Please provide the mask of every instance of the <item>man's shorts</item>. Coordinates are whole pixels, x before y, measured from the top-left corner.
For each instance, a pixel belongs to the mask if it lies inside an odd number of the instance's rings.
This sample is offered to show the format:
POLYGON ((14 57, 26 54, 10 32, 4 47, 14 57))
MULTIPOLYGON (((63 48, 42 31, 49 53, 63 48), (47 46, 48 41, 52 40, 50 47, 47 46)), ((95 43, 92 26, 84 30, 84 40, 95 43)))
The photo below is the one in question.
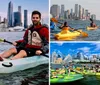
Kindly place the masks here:
POLYGON ((40 50, 39 49, 33 48, 15 48, 17 49, 17 53, 18 53, 22 50, 23 50, 27 53, 27 57, 36 55, 36 50, 40 50))

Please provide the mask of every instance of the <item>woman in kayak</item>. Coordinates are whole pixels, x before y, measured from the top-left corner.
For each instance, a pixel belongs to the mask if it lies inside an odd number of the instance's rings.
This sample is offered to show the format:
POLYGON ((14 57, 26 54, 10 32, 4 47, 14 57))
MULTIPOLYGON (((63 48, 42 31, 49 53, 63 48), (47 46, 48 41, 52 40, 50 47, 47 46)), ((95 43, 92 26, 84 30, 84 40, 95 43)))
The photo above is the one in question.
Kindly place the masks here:
POLYGON ((5 52, 0 55, 1 58, 0 59, 3 61, 2 57, 3 58, 7 58, 12 55, 15 54, 15 56, 11 58, 12 60, 26 57, 27 56, 31 56, 44 54, 48 52, 48 46, 49 36, 49 32, 48 27, 42 25, 40 21, 41 19, 41 13, 38 11, 33 11, 31 17, 31 18, 33 25, 27 29, 24 35, 23 40, 21 40, 13 42, 13 45, 17 47, 12 48, 5 52))
POLYGON ((69 26, 68 26, 67 22, 64 22, 64 24, 62 24, 59 28, 63 30, 65 30, 68 31, 66 30, 74 31, 74 28, 72 28, 69 26))
POLYGON ((90 27, 96 27, 98 26, 94 23, 93 19, 90 18, 91 24, 90 22, 90 27))

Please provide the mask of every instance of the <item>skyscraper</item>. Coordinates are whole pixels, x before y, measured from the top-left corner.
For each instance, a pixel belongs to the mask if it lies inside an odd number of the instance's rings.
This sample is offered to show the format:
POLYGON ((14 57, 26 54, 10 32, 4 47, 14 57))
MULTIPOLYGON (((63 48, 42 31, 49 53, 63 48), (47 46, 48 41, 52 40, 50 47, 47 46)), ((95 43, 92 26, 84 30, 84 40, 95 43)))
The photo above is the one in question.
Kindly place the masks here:
POLYGON ((58 17, 59 19, 60 7, 57 5, 52 5, 50 11, 50 15, 51 13, 53 17, 58 17))
POLYGON ((21 10, 21 6, 18 6, 18 11, 20 14, 20 27, 22 24, 22 17, 21 10))
POLYGON ((61 10, 60 17, 64 19, 64 9, 65 9, 64 5, 61 5, 61 10))
POLYGON ((24 28, 27 28, 28 26, 28 11, 26 10, 24 10, 24 28))
POLYGON ((79 19, 82 19, 82 12, 81 5, 79 5, 79 19))
POLYGON ((1 15, 0 17, 0 24, 1 22, 1 15))
POLYGON ((92 14, 91 17, 93 20, 96 20, 96 15, 94 14, 92 14))
POLYGON ((78 4, 75 4, 75 17, 77 20, 78 16, 78 4))
POLYGON ((13 5, 11 1, 10 1, 8 5, 8 17, 7 15, 8 19, 7 18, 8 22, 8 27, 12 27, 13 25, 14 16, 13 15, 13 5))
POLYGON ((14 12, 14 26, 20 26, 20 12, 14 12))
POLYGON ((85 15, 87 21, 88 19, 88 10, 85 10, 85 15))

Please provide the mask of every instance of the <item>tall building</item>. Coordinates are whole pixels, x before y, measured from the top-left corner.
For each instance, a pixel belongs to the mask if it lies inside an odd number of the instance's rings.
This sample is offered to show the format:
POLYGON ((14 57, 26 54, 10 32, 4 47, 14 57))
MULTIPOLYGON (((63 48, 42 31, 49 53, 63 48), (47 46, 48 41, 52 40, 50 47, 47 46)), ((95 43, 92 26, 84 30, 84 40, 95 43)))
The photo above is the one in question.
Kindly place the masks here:
POLYGON ((57 58, 57 56, 56 52, 53 52, 52 55, 52 61, 54 64, 57 58))
POLYGON ((79 14, 78 9, 78 4, 75 4, 75 18, 77 19, 79 17, 78 12, 79 14))
POLYGON ((82 19, 85 19, 85 15, 84 8, 82 8, 82 19))
POLYGON ((85 10, 85 15, 87 21, 88 19, 88 10, 85 10))
POLYGON ((82 9, 80 4, 79 7, 79 19, 82 19, 82 9))
POLYGON ((71 9, 70 16, 71 19, 73 19, 73 9, 71 9))
POLYGON ((13 5, 11 1, 10 1, 8 5, 8 14, 7 19, 8 17, 7 21, 8 19, 8 27, 12 27, 13 25, 14 18, 13 13, 13 5))
POLYGON ((20 14, 20 26, 22 26, 22 17, 21 10, 21 6, 18 6, 18 11, 20 14))
POLYGON ((0 24, 1 22, 1 15, 0 17, 0 24))
POLYGON ((28 26, 28 11, 26 10, 24 10, 24 28, 27 28, 28 26))
POLYGON ((65 8, 64 5, 61 5, 61 11, 60 16, 63 20, 64 18, 64 12, 65 8))
POLYGON ((92 14, 91 17, 93 20, 96 20, 96 15, 94 14, 92 14))
POLYGON ((20 26, 20 12, 14 12, 14 26, 20 26))
POLYGON ((50 9, 50 15, 51 13, 53 17, 55 17, 59 18, 60 10, 60 6, 56 5, 52 5, 50 9))

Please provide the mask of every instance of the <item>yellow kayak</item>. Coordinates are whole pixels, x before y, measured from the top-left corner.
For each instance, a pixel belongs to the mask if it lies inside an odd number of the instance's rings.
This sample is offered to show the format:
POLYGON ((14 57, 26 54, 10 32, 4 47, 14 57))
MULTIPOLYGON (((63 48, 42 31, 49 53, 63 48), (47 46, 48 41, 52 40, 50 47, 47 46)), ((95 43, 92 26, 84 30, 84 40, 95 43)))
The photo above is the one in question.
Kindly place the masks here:
POLYGON ((87 26, 87 30, 95 30, 99 27, 93 27, 87 26))
POLYGON ((71 32, 67 30, 62 30, 61 32, 54 35, 54 37, 58 40, 72 40, 79 36, 80 36, 81 33, 77 31, 71 32))

